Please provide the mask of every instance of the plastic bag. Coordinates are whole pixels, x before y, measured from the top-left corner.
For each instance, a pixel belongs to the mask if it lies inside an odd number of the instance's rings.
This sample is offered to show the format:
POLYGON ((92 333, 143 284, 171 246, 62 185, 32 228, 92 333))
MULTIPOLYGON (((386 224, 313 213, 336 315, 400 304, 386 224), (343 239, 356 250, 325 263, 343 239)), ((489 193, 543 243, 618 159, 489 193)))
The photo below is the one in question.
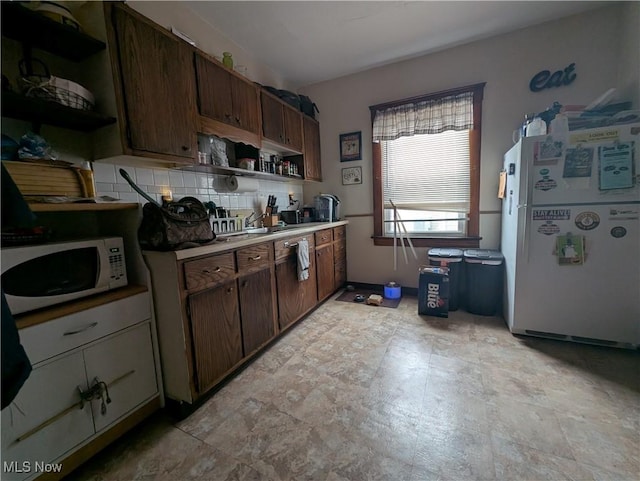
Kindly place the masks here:
POLYGON ((215 137, 211 137, 210 139, 211 155, 212 161, 214 165, 225 167, 229 167, 229 163, 226 151, 226 142, 222 139, 215 137))
POLYGON ((18 156, 20 159, 31 160, 57 160, 58 156, 57 152, 51 148, 51 146, 46 142, 44 138, 32 132, 28 132, 20 138, 20 147, 18 150, 18 156))

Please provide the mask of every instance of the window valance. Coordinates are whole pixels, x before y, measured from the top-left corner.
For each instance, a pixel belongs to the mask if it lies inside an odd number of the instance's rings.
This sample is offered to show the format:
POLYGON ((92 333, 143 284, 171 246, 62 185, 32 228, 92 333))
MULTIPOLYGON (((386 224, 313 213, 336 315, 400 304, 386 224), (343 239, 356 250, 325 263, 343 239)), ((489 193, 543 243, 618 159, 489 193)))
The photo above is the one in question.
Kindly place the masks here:
POLYGON ((384 109, 375 111, 373 122, 373 142, 394 140, 404 136, 411 136, 419 134, 435 134, 450 130, 470 130, 473 126, 473 115, 474 93, 470 91, 458 94, 431 100, 420 101, 394 106, 384 109))

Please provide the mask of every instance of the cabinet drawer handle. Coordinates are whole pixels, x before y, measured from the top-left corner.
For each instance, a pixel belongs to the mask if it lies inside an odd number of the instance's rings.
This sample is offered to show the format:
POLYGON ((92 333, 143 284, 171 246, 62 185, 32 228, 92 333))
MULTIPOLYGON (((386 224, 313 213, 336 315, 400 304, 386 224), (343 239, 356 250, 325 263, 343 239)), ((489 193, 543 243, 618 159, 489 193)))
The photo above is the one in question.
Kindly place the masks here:
POLYGON ((63 336, 68 336, 78 334, 84 332, 97 326, 99 322, 94 322, 84 327, 77 330, 72 331, 68 331, 63 334, 63 336))
POLYGON ((297 242, 291 243, 290 243, 287 241, 284 243, 284 247, 288 247, 290 248, 299 246, 297 242))
MULTIPOLYGON (((206 274, 210 274, 212 272, 208 269, 203 269, 202 272, 206 274)), ((219 266, 214 269, 215 274, 221 271, 221 268, 219 266)))
POLYGON ((258 255, 254 257, 249 257, 249 260, 254 261, 260 260, 261 259, 261 255, 258 255))

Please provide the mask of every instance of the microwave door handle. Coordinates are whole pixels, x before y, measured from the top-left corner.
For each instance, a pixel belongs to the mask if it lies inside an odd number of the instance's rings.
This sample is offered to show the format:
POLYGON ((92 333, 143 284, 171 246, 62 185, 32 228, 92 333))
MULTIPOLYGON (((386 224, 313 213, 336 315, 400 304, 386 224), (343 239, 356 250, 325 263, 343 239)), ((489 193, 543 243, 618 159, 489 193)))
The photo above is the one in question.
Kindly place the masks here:
POLYGON ((98 270, 96 282, 96 287, 102 288, 98 290, 105 290, 109 287, 110 281, 110 272, 109 253, 106 247, 100 244, 96 250, 98 265, 98 270))

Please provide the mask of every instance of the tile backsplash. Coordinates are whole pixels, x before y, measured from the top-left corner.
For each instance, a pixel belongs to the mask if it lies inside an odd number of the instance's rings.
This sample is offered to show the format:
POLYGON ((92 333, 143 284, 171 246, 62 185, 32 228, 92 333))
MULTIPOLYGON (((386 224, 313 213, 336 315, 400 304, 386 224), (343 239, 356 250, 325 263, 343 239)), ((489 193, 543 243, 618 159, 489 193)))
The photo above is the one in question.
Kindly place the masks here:
POLYGON ((123 168, 140 188, 160 203, 161 197, 169 191, 176 200, 186 196, 196 197, 203 202, 212 201, 218 206, 233 210, 253 210, 259 213, 270 195, 276 196, 279 209, 284 210, 289 205, 289 194, 301 202, 303 197, 303 185, 291 183, 259 179, 258 192, 241 193, 229 192, 225 185, 225 175, 156 168, 143 168, 95 162, 93 165, 97 196, 109 196, 130 202, 146 203, 147 201, 134 191, 119 173, 119 169, 123 168))

